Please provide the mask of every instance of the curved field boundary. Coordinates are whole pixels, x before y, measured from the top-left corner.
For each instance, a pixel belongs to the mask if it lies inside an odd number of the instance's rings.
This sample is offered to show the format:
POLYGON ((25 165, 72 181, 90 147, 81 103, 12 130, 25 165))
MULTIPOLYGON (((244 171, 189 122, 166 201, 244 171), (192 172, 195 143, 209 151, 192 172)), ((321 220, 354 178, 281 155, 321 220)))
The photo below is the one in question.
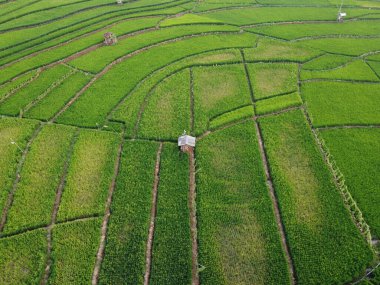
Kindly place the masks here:
POLYGON ((366 125, 339 125, 331 126, 319 127, 315 128, 315 129, 323 131, 323 130, 340 129, 344 129, 361 128, 380 128, 380 125, 375 125, 370 124, 366 125))
POLYGON ((19 161, 16 172, 15 177, 12 188, 9 192, 7 201, 2 214, 0 222, 0 235, 3 230, 6 222, 9 210, 13 202, 14 196, 16 190, 21 177, 20 174, 21 171, 29 151, 32 144, 34 140, 40 132, 41 131, 43 126, 44 126, 44 123, 40 123, 40 124, 36 129, 27 143, 25 149, 24 149, 20 160, 19 161))
POLYGON ((114 170, 114 175, 110 184, 106 204, 105 213, 102 224, 101 230, 101 234, 99 246, 96 257, 96 260, 93 272, 92 279, 92 285, 98 284, 100 270, 104 255, 105 248, 106 244, 107 229, 111 213, 111 206, 113 194, 116 186, 116 180, 119 173, 120 166, 122 153, 125 140, 124 137, 124 128, 121 136, 121 140, 118 151, 117 158, 115 161, 114 170))
POLYGON ((53 248, 52 239, 52 230, 56 222, 57 215, 59 208, 62 196, 63 191, 65 186, 65 182, 71 157, 73 152, 74 146, 79 134, 79 129, 76 130, 71 142, 63 170, 57 190, 52 212, 50 224, 47 227, 47 257, 45 271, 40 284, 43 285, 47 284, 51 272, 52 258, 52 246, 53 248))

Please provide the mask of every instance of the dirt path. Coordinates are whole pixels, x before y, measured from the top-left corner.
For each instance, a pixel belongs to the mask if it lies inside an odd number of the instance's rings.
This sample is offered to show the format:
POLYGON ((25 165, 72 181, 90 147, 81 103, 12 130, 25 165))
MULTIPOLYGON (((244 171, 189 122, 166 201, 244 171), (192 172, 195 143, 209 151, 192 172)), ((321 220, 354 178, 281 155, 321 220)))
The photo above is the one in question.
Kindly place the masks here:
POLYGON ((147 242, 146 251, 146 268, 144 278, 144 285, 149 285, 151 270, 151 264, 153 244, 155 226, 155 222, 157 210, 157 201, 159 181, 160 164, 161 154, 163 146, 163 143, 161 142, 158 149, 156 159, 155 172, 155 176, 152 193, 152 203, 150 223, 147 242))
POLYGON ((113 195, 116 185, 116 180, 119 173, 123 148, 125 140, 124 139, 124 129, 121 136, 121 142, 119 146, 117 157, 114 167, 114 175, 108 191, 108 197, 107 197, 105 213, 102 224, 100 242, 96 258, 95 266, 93 271, 92 280, 92 285, 98 284, 100 270, 102 261, 103 261, 105 249, 107 229, 111 213, 111 204, 113 195))
POLYGON ((45 124, 41 123, 40 124, 36 129, 27 143, 25 148, 22 153, 21 159, 19 161, 16 171, 16 177, 13 183, 12 189, 9 192, 5 207, 4 207, 0 222, 0 234, 3 230, 7 219, 8 212, 13 203, 14 195, 16 191, 19 182, 21 178, 20 174, 28 153, 33 142, 42 129, 43 125, 45 124))
POLYGON ((190 220, 190 227, 192 246, 192 285, 199 285, 199 276, 198 267, 199 269, 198 260, 198 250, 197 231, 197 227, 196 204, 196 179, 195 175, 196 171, 195 166, 195 157, 194 150, 189 151, 189 171, 190 169, 189 176, 189 198, 190 220))
POLYGON ((43 277, 40 283, 42 285, 46 285, 48 281, 50 275, 52 263, 52 255, 51 257, 52 251, 52 230, 55 224, 56 224, 56 220, 61 200, 65 184, 66 177, 67 175, 71 157, 74 149, 74 145, 77 139, 79 133, 79 129, 77 129, 72 139, 68 153, 66 159, 64 166, 63 172, 61 176, 59 185, 56 192, 55 202, 54 203, 50 223, 47 228, 47 258, 46 265, 43 277))

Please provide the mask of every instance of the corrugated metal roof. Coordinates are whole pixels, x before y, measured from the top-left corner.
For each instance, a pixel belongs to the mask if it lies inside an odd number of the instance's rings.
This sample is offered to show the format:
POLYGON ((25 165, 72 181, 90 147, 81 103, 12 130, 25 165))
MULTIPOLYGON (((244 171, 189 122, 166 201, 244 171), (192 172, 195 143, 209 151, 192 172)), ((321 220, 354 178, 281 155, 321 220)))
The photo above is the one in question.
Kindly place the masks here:
POLYGON ((186 145, 190 146, 195 147, 196 139, 196 138, 191 136, 185 135, 178 137, 178 146, 182 146, 186 145))

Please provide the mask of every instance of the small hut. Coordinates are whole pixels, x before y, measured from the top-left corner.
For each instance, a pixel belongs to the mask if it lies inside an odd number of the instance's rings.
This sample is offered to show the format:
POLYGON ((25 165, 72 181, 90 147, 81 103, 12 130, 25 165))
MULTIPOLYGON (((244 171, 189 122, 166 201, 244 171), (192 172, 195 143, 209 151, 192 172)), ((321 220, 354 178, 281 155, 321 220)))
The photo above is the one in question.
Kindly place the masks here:
POLYGON ((178 138, 178 146, 182 152, 188 152, 193 151, 196 142, 196 138, 188 135, 187 136, 186 131, 184 131, 183 135, 178 138))
POLYGON ((108 32, 104 34, 104 44, 108 46, 113 45, 117 43, 117 39, 116 35, 111 32, 108 32))
POLYGON ((123 0, 118 0, 116 1, 118 5, 122 5, 123 4, 123 0))
POLYGON ((346 18, 347 14, 344 12, 339 12, 338 14, 337 21, 339 22, 343 22, 345 16, 346 18))

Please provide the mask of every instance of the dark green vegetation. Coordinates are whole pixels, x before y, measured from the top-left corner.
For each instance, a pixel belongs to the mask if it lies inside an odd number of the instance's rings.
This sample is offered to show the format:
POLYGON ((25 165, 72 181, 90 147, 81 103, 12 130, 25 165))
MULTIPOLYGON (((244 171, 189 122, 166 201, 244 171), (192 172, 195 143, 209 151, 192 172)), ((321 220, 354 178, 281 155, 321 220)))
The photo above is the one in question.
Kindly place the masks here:
POLYGON ((345 0, 342 9, 348 15, 341 24, 336 19, 341 0, 174 0, 136 0, 117 5, 115 0, 0 0, 0 284, 145 284, 183 284, 225 284, 285 284, 310 285, 352 284, 379 284, 379 268, 365 277, 366 270, 379 264, 380 213, 379 208, 380 136, 380 4, 378 0, 345 0), (194 155, 178 152, 176 141, 184 130, 197 138, 194 155), (114 45, 105 46, 103 34, 113 32, 119 41, 114 45))

